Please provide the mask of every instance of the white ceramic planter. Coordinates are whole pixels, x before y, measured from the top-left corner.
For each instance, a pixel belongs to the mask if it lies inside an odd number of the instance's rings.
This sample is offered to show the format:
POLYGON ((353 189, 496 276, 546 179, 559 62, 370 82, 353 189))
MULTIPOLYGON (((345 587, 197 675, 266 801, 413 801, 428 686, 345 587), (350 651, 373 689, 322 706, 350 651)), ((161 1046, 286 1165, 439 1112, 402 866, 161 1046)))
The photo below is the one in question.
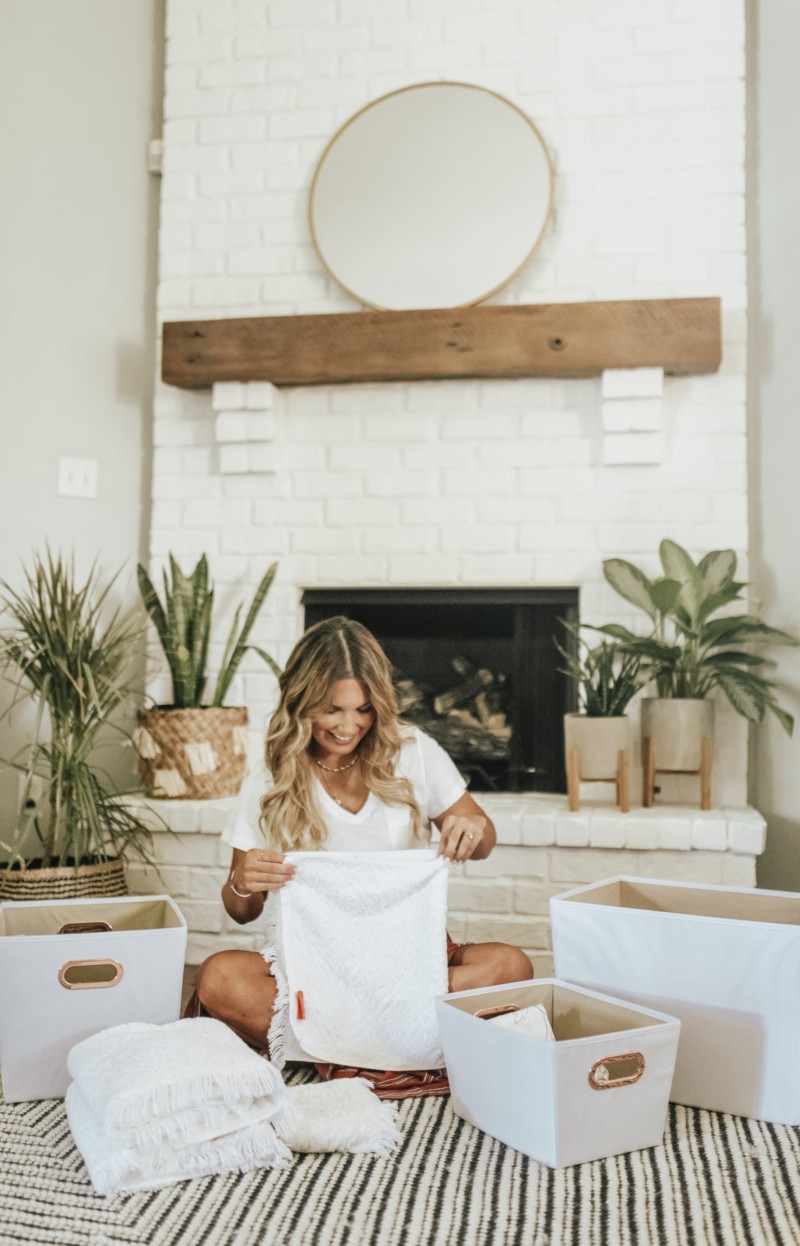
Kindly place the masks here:
POLYGON ((701 747, 703 739, 713 740, 714 718, 714 703, 707 700, 667 698, 644 698, 641 703, 642 727, 642 739, 650 739, 654 757, 654 763, 656 771, 676 771, 695 772, 701 769, 701 747))
POLYGON ((580 755, 580 779, 586 781, 613 781, 617 775, 619 752, 630 750, 630 722, 626 716, 604 717, 589 717, 581 713, 569 713, 564 716, 565 751, 568 759, 570 750, 577 749, 580 755))

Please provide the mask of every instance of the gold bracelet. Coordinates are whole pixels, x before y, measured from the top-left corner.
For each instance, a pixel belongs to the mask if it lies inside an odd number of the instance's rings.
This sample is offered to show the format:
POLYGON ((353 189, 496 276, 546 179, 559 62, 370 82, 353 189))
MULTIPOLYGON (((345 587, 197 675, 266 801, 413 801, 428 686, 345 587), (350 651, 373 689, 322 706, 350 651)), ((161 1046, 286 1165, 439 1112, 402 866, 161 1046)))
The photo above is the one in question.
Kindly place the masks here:
POLYGON ((233 875, 232 873, 228 880, 228 884, 235 895, 240 898, 251 898, 254 893, 246 892, 241 892, 237 890, 233 881, 233 875))

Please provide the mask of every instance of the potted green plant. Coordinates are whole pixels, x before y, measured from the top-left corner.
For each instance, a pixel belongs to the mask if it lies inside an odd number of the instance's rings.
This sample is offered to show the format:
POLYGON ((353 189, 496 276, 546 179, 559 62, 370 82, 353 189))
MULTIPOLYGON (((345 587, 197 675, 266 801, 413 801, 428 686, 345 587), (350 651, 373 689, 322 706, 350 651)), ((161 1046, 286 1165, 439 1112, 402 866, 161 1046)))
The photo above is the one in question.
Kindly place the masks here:
POLYGON ((280 669, 269 654, 249 641, 249 636, 276 573, 277 563, 270 566, 259 584, 243 622, 239 624, 244 604, 237 605, 213 691, 206 701, 207 669, 214 597, 206 555, 202 555, 190 576, 185 574, 170 553, 169 572, 163 571, 163 603, 143 565, 138 566, 139 587, 147 613, 155 626, 172 681, 173 703, 141 711, 135 738, 140 760, 140 775, 149 796, 185 799, 209 799, 237 794, 247 769, 247 707, 226 707, 223 703, 244 655, 251 649, 279 676, 280 669))
POLYGON ((704 783, 704 805, 710 804, 710 760, 714 705, 707 697, 718 688, 736 712, 752 723, 762 722, 768 710, 791 735, 794 719, 778 705, 773 684, 763 672, 768 660, 750 650, 753 643, 797 645, 795 637, 768 625, 755 614, 732 612, 748 584, 736 580, 737 559, 733 550, 712 550, 696 564, 687 551, 674 541, 662 540, 659 551, 663 575, 651 580, 640 568, 620 558, 603 562, 604 577, 620 595, 648 615, 652 630, 643 637, 618 624, 609 624, 599 629, 619 643, 624 652, 640 659, 643 678, 653 682, 657 695, 642 700, 642 716, 645 804, 651 803, 654 770, 699 772, 704 783))
POLYGON ((2 844, 11 857, 0 869, 0 899, 14 900, 127 894, 123 860, 129 852, 150 863, 151 832, 120 799, 97 759, 108 732, 128 736, 114 720, 133 691, 132 666, 144 631, 140 612, 111 608, 109 596, 115 576, 104 582, 95 565, 83 583, 76 582, 74 561, 51 555, 49 548, 43 557, 37 555, 20 589, 0 582, 0 601, 10 624, 0 635, 0 670, 16 684, 9 713, 22 701, 33 700, 37 710, 32 742, 5 763, 21 775, 19 810, 11 842, 2 844))
POLYGON ((573 678, 577 689, 580 709, 563 716, 569 809, 579 810, 579 786, 581 782, 598 781, 615 782, 617 790, 617 802, 623 812, 629 812, 630 723, 625 711, 641 685, 640 678, 641 658, 636 654, 625 652, 618 642, 605 641, 592 646, 584 639, 580 625, 564 622, 568 635, 568 646, 556 645, 566 662, 565 672, 573 678))

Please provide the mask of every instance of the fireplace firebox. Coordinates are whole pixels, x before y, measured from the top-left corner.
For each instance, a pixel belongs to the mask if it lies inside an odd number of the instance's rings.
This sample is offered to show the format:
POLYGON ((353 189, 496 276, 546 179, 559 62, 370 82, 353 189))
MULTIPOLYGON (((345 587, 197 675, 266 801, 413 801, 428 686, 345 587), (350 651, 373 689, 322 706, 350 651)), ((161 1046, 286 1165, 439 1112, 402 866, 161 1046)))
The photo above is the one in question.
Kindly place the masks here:
POLYGON ((524 588, 348 589, 307 589, 303 595, 306 627, 340 613, 361 622, 375 634, 390 659, 402 718, 419 725, 443 745, 476 791, 566 791, 563 752, 563 714, 576 708, 574 683, 560 668, 563 664, 555 642, 566 643, 562 621, 576 622, 579 613, 577 588, 524 588))

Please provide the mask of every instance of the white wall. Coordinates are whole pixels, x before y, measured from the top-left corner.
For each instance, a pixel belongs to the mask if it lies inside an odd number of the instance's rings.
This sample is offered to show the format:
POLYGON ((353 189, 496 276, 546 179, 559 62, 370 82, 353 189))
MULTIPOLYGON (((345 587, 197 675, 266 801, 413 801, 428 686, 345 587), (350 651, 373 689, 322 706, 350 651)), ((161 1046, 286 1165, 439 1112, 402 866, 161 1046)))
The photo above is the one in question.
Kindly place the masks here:
MULTIPOLYGON (((797 360, 800 335, 800 304, 797 293, 800 274, 800 151, 797 134, 799 98, 795 49, 800 45, 800 9, 794 0, 761 0, 751 11, 751 174, 749 245, 753 300, 751 316, 751 485, 753 570, 760 596, 771 620, 800 635, 800 546, 795 505, 800 455, 797 360)), ((768 820, 767 850, 758 867, 761 886, 800 890, 800 695, 800 650, 779 651, 775 676, 784 689, 780 697, 799 722, 792 741, 770 721, 756 734, 753 798, 768 820)))
MULTIPOLYGON (((127 563, 122 589, 130 595, 130 575, 146 544, 149 519, 149 456, 154 360, 154 294, 158 181, 147 172, 147 141, 160 132, 164 14, 162 0, 4 0, 0 8, 0 170, 0 296, 2 300, 0 442, 0 577, 17 583, 21 564, 48 539, 53 547, 74 551, 82 573, 95 557, 108 569, 127 563), (99 464, 98 497, 92 501, 57 497, 58 458, 63 455, 95 458, 99 464)), ((11 823, 16 785, 8 771, 0 772, 0 836, 11 823)), ((25 715, 0 731, 0 753, 6 755, 20 744, 25 715)))

